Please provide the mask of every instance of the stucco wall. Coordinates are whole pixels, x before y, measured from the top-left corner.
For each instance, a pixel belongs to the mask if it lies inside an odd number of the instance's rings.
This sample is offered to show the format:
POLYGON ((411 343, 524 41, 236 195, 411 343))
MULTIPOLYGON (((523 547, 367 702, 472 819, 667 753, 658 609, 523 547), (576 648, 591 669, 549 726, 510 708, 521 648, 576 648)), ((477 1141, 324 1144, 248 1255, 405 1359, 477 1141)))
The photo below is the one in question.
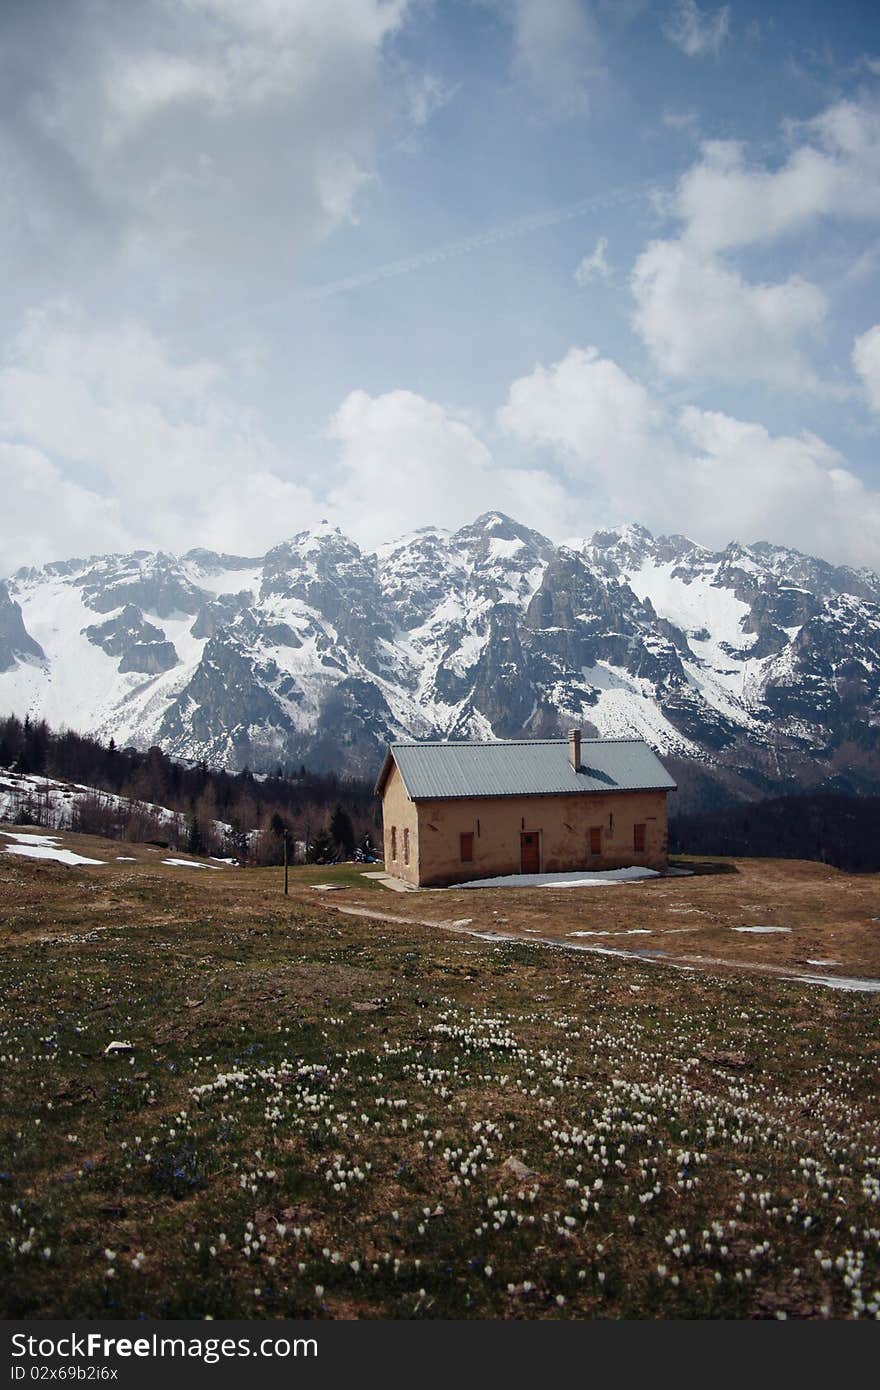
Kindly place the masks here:
MULTIPOLYGON (((520 832, 540 832, 541 846, 540 871, 547 873, 574 869, 623 867, 636 864, 659 869, 667 867, 667 809, 665 792, 647 791, 610 794, 477 799, 416 803, 418 826, 418 860, 411 855, 410 869, 419 872, 408 881, 431 885, 520 872, 520 832), (473 862, 462 864, 460 856, 460 834, 473 832, 473 862), (601 855, 590 854, 590 828, 601 827, 601 855), (645 852, 634 850, 634 825, 645 824, 645 852)), ((386 793, 385 824, 391 824, 386 793)))
POLYGON ((382 799, 384 860, 386 871, 413 884, 418 884, 419 827, 416 806, 408 795, 398 768, 394 764, 386 781, 382 799), (410 844, 409 865, 404 862, 404 832, 409 829, 410 844), (392 855, 392 827, 396 828, 397 852, 395 859, 392 855))

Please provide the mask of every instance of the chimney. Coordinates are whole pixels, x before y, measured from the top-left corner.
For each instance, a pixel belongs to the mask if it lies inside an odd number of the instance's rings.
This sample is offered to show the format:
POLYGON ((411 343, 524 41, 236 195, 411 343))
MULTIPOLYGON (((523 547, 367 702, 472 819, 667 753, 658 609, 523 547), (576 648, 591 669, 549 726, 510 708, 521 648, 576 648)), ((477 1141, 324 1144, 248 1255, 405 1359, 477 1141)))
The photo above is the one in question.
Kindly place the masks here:
POLYGON ((581 731, 578 729, 570 729, 568 732, 569 760, 572 767, 576 772, 580 770, 581 764, 581 731))

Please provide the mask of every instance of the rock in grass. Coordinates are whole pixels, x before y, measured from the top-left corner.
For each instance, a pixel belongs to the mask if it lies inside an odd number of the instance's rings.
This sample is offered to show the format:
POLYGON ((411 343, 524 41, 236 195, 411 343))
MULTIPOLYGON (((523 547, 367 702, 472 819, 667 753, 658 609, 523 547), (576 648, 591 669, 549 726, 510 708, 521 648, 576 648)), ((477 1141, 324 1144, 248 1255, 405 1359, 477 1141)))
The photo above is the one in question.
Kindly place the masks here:
POLYGON ((134 1050, 134 1046, 130 1042, 122 1041, 111 1041, 104 1050, 104 1056, 123 1055, 133 1054, 134 1050))
POLYGON ((735 1069, 743 1069, 752 1065, 748 1056, 742 1052, 722 1051, 712 1052, 704 1051, 699 1054, 702 1060, 718 1066, 735 1069))
POLYGON ((514 1156, 510 1156, 503 1163, 502 1168, 508 1172, 520 1182, 525 1182, 538 1180, 538 1174, 532 1170, 520 1160, 514 1156))

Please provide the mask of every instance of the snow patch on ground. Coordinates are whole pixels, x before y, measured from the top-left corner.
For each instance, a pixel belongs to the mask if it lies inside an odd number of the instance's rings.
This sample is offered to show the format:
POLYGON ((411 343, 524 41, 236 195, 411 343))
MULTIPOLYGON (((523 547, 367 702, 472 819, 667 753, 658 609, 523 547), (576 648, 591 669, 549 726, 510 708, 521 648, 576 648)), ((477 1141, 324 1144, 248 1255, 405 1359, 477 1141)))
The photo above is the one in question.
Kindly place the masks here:
POLYGON ((220 865, 209 865, 179 858, 166 858, 161 861, 161 864, 178 867, 185 867, 195 869, 219 869, 220 865))
POLYGON ((516 874, 468 881, 455 886, 460 888, 515 887, 550 887, 563 888, 587 886, 605 886, 623 882, 643 880, 659 876, 658 871, 633 866, 609 871, 576 873, 516 874))
POLYGON ((568 933, 568 937, 602 937, 619 936, 642 935, 649 935, 654 934, 648 929, 626 929, 621 931, 603 930, 590 930, 576 931, 568 933))
POLYGON ((69 866, 82 865, 103 865, 106 861, 79 855, 61 847, 56 837, 51 836, 22 834, 2 831, 0 834, 16 843, 4 845, 5 853, 37 859, 50 860, 69 866))
POLYGON ((769 934, 790 933, 792 928, 768 925, 758 925, 754 926, 742 926, 730 928, 732 930, 740 933, 755 934, 769 934))
POLYGON ((799 982, 818 985, 827 988, 836 989, 846 992, 880 993, 880 980, 874 980, 859 978, 802 975, 792 977, 799 982))

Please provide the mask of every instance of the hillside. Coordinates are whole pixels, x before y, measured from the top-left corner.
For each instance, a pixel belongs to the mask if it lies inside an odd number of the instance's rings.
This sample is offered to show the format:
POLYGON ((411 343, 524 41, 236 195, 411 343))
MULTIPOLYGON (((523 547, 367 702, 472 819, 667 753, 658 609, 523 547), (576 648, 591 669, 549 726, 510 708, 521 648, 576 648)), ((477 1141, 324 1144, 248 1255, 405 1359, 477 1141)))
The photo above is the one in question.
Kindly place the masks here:
POLYGON ((367 837, 374 842, 378 835, 378 806, 372 783, 299 769, 256 775, 247 770, 234 774, 199 763, 192 767, 172 760, 156 746, 145 751, 102 744, 90 736, 51 730, 44 722, 20 721, 13 716, 0 720, 0 820, 134 841, 164 841, 178 848, 236 857, 243 862, 281 863, 285 831, 290 852, 303 852, 321 833, 335 832, 335 845, 350 852, 367 837))
POLYGON ((366 554, 330 524, 296 536, 259 557, 236 557, 195 549, 180 557, 142 552, 21 569, 0 586, 0 707, 143 748, 153 744, 186 761, 266 771, 281 763, 373 775, 386 741, 397 736, 505 738, 549 735, 575 722, 594 735, 644 737, 667 758, 698 773, 682 779, 682 809, 695 808, 708 787, 712 798, 769 795, 791 782, 856 794, 880 788, 880 581, 874 574, 840 567, 764 542, 712 552, 680 536, 657 537, 633 525, 560 545, 494 511, 452 534, 431 527, 366 554))

